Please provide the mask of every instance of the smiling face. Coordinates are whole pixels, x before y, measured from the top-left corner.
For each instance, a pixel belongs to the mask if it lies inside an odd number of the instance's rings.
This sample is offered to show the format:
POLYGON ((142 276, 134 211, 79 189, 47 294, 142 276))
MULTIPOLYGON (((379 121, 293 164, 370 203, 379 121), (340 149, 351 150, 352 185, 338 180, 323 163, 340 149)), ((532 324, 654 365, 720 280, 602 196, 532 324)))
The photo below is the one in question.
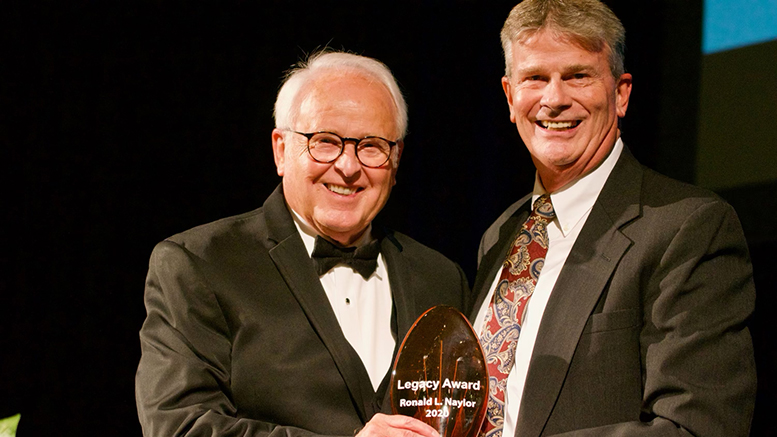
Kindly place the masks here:
MULTIPOLYGON (((356 158, 353 142, 346 142, 343 154, 332 163, 320 163, 313 160, 306 149, 307 140, 304 136, 288 131, 275 129, 272 134, 274 156, 278 174, 283 177, 284 195, 289 206, 320 234, 345 245, 351 244, 358 239, 387 201, 395 180, 397 159, 390 160, 380 168, 363 167, 356 158)), ((306 133, 325 131, 335 133, 342 137, 361 138, 368 136, 378 136, 392 140, 398 137, 394 107, 389 92, 378 82, 358 74, 338 72, 324 73, 313 79, 300 92, 299 111, 291 129, 306 133)), ((402 147, 401 143, 394 147, 402 147)))
POLYGON ((531 155, 546 190, 552 193, 592 170, 607 157, 619 135, 617 118, 625 116, 631 89, 631 75, 623 74, 616 82, 610 71, 607 49, 597 52, 589 52, 574 42, 547 29, 543 29, 523 41, 513 43, 512 77, 501 79, 510 109, 510 115, 531 155))

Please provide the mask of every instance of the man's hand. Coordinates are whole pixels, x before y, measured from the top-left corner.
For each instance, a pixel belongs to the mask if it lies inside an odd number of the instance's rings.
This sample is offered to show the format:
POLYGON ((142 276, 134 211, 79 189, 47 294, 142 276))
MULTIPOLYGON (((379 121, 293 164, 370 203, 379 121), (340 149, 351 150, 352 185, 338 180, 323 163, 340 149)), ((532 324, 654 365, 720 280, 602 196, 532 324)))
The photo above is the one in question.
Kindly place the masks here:
POLYGON ((371 419, 357 435, 359 437, 440 437, 438 432, 426 423, 412 417, 401 415, 387 415, 378 413, 371 419))

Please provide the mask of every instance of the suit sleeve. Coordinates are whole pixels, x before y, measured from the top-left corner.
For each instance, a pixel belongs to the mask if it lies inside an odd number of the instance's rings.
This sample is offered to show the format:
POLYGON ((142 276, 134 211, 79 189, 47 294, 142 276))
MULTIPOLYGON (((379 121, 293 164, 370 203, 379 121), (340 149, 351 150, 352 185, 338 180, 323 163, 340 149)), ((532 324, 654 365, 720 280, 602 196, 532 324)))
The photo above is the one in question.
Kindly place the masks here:
POLYGON ((210 290, 195 256, 182 247, 172 242, 163 242, 156 247, 152 254, 145 289, 145 302, 147 317, 140 332, 142 354, 136 377, 136 402, 144 436, 268 436, 313 436, 313 433, 299 428, 279 426, 275 424, 239 417, 230 392, 231 345, 229 328, 224 318, 217 299, 210 290))
POLYGON ((747 323, 754 309, 755 293, 748 250, 739 222, 732 208, 723 202, 715 201, 701 206, 688 216, 662 255, 655 271, 643 273, 650 278, 642 284, 644 325, 640 336, 644 389, 640 421, 619 424, 559 434, 565 436, 748 436, 754 405, 756 379, 753 349, 747 323))

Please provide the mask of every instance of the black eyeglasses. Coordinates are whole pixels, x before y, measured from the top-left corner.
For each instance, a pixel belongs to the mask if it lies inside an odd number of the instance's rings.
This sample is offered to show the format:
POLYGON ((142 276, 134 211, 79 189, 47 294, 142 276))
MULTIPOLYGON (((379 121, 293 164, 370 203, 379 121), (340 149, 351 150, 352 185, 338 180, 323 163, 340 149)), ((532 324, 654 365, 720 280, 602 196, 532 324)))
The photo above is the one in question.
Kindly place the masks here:
POLYGON ((304 133, 288 129, 290 131, 299 134, 307 138, 307 149, 311 157, 316 161, 322 163, 331 163, 338 159, 343 152, 345 143, 350 141, 355 143, 355 154, 358 160, 363 166, 371 168, 377 168, 383 166, 390 158, 391 150, 397 143, 378 136, 370 136, 359 139, 353 138, 342 137, 334 133, 327 132, 304 133))

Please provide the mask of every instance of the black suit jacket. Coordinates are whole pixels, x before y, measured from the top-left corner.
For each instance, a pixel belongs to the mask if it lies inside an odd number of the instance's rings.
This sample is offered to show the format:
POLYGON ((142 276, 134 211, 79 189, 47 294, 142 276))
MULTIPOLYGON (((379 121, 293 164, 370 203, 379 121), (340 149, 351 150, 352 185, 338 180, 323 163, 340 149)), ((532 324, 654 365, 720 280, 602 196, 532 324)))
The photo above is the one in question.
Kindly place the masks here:
MULTIPOLYGON (((734 209, 712 193, 664 177, 641 166, 625 147, 595 204, 557 280, 543 316, 531 359, 516 429, 516 437, 559 435, 592 436, 686 435, 705 436, 747 436, 754 406, 755 372, 752 344, 746 324, 754 308, 755 295, 748 250, 734 209)), ((510 207, 485 233, 481 242, 478 273, 472 290, 478 294, 471 319, 475 318, 517 232, 528 215, 530 205, 526 198, 510 207)))
MULTIPOLYGON (((346 340, 290 215, 280 186, 258 210, 189 230, 158 244, 152 253, 145 293, 147 318, 140 332, 142 355, 136 377, 136 399, 144 436, 185 436, 334 435, 350 435, 381 409, 387 380, 377 395, 358 355, 346 340)), ((414 321, 425 310, 439 303, 465 308, 468 288, 462 269, 442 255, 401 234, 387 231, 381 246, 388 272, 394 306, 394 326, 398 345, 414 321)))

